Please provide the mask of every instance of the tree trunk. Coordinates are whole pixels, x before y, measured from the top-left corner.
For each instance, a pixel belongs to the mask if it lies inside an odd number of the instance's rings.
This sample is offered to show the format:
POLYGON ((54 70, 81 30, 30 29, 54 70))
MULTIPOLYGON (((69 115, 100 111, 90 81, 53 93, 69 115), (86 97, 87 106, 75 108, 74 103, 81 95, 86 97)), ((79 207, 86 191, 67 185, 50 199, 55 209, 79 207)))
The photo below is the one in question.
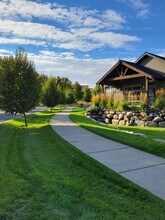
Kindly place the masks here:
POLYGON ((24 116, 25 126, 28 127, 27 120, 25 112, 23 114, 24 116))

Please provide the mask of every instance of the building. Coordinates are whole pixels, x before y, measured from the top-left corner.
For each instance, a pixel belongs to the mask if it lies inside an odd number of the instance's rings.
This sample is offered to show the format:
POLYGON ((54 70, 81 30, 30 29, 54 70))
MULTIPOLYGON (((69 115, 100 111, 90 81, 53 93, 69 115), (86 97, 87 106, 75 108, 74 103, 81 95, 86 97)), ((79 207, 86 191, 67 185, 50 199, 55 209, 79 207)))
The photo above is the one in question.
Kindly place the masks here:
POLYGON ((146 94, 147 99, 149 104, 152 104, 155 99, 156 92, 158 89, 165 88, 165 58, 151 53, 146 52, 134 62, 130 62, 122 60, 119 60, 101 79, 96 83, 103 88, 106 93, 114 93, 118 91, 122 92, 125 97, 128 97, 129 93, 129 99, 128 101, 132 104, 138 104, 140 101, 140 94, 146 94))

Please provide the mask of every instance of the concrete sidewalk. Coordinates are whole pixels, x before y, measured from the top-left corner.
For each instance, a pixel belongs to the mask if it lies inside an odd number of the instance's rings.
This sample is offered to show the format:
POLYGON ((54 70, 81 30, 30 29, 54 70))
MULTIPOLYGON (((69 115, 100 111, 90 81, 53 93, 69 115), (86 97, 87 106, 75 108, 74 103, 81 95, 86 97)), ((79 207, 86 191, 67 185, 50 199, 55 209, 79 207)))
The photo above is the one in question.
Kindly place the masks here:
POLYGON ((54 116, 51 121, 51 125, 55 132, 56 132, 63 138, 74 146, 90 156, 101 163, 128 179, 140 186, 146 189, 157 196, 165 200, 165 159, 144 152, 127 146, 107 139, 86 130, 78 126, 69 119, 69 115, 72 109, 73 108, 69 108, 54 116))
MULTIPOLYGON (((14 119, 21 117, 22 117, 22 115, 18 113, 17 115, 11 114, 6 114, 4 111, 0 110, 0 124, 5 123, 7 120, 14 119)), ((32 114, 36 112, 43 111, 47 109, 47 107, 36 107, 36 108, 32 110, 25 114, 29 115, 32 114)))

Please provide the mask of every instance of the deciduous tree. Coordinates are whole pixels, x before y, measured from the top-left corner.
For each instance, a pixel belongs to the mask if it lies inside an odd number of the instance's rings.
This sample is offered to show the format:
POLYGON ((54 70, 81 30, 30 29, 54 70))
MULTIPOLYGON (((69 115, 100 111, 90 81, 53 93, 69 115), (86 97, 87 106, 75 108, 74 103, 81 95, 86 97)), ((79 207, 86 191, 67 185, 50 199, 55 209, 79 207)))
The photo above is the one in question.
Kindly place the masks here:
POLYGON ((35 69, 34 63, 28 60, 27 55, 24 50, 20 48, 17 52, 15 56, 5 57, 1 60, 1 65, 2 67, 0 71, 1 71, 1 91, 0 89, 1 95, 1 100, 0 107, 7 112, 12 114, 16 113, 20 113, 23 114, 25 122, 25 126, 27 127, 28 126, 26 116, 26 112, 30 111, 32 109, 37 105, 39 96, 39 92, 38 74, 35 69))

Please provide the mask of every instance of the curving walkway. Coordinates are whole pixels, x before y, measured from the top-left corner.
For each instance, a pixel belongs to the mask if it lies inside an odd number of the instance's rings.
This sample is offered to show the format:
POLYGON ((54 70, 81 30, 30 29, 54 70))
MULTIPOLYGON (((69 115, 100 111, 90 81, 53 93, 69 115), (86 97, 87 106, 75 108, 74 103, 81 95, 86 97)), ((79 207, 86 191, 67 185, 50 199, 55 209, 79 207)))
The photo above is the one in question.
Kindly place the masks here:
POLYGON ((63 138, 74 146, 90 156, 101 163, 128 179, 140 186, 146 189, 155 195, 165 200, 165 159, 144 152, 130 147, 107 139, 80 127, 73 122, 69 119, 69 115, 72 109, 71 107, 54 116, 51 120, 51 125, 55 132, 56 132, 63 138))

